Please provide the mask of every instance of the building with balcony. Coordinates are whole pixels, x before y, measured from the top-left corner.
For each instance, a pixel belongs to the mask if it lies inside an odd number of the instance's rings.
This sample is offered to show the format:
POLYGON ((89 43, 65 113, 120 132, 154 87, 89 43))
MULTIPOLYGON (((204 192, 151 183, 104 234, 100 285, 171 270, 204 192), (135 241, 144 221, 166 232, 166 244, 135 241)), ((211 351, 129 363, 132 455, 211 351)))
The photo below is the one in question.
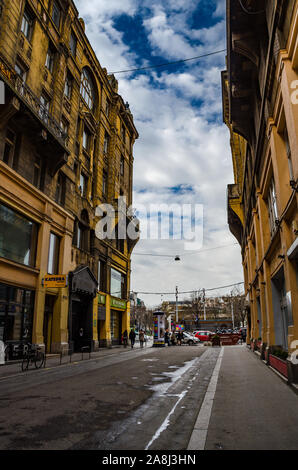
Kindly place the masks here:
MULTIPOLYGON (((0 0, 0 82, 4 83, 5 103, 0 106, 0 339, 11 345, 11 353, 21 342, 32 342, 53 353, 70 348, 77 350, 86 345, 92 349, 119 343, 122 331, 129 328, 130 255, 137 240, 118 236, 118 223, 120 219, 117 202, 120 196, 126 198, 127 206, 132 205, 133 163, 133 145, 138 136, 129 107, 118 93, 118 81, 101 66, 86 36, 84 24, 72 0, 0 0), (96 209, 102 203, 115 207, 114 236, 99 240, 95 232, 97 222, 96 209), (63 286, 54 280, 50 276, 65 277, 66 281, 63 286)), ((137 234, 139 229, 137 219, 125 212, 125 227, 132 223, 137 234)))
POLYGON ((298 337, 298 212, 297 208, 298 148, 298 39, 298 0, 279 1, 227 0, 227 71, 222 73, 222 81, 224 120, 230 130, 234 177, 234 184, 228 185, 228 222, 231 231, 241 245, 246 294, 249 301, 248 316, 249 331, 247 341, 260 346, 263 358, 275 347, 292 353, 296 348, 298 337))

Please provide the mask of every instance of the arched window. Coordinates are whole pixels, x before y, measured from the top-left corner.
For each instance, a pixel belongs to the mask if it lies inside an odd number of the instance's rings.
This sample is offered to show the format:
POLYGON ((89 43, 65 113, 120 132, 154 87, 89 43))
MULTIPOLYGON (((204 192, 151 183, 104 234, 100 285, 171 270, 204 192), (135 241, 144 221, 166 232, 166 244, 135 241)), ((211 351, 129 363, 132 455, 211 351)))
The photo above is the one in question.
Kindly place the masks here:
POLYGON ((82 97, 91 111, 94 109, 95 105, 95 96, 96 98, 95 90, 93 82, 93 80, 90 73, 87 68, 84 68, 82 72, 81 79, 81 88, 80 92, 82 97))

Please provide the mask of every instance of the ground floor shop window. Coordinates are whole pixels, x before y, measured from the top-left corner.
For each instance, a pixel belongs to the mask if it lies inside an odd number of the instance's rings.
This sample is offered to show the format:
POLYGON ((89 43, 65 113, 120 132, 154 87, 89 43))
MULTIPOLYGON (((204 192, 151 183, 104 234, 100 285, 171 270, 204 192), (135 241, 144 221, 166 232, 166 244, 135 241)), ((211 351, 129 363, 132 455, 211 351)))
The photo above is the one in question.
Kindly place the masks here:
POLYGON ((28 266, 35 266, 35 261, 38 229, 38 225, 11 209, 0 203, 0 256, 28 266))
POLYGON ((18 343, 21 342, 31 342, 32 338, 33 313, 34 311, 34 292, 26 289, 0 284, 0 340, 6 342, 18 343))
POLYGON ((121 340, 122 319, 122 313, 120 312, 111 310, 110 316, 110 320, 111 338, 112 344, 120 344, 121 340))

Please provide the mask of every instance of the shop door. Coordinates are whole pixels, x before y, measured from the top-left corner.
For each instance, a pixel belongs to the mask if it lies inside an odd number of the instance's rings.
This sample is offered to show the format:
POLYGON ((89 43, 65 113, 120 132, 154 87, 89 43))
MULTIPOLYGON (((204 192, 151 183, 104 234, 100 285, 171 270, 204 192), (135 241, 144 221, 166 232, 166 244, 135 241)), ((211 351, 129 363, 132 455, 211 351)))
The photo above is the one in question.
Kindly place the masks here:
POLYGON ((74 351, 79 352, 83 346, 90 346, 90 338, 91 340, 90 330, 92 323, 90 319, 90 311, 92 314, 92 301, 90 301, 90 297, 84 297, 81 301, 73 300, 72 303, 72 340, 74 344, 74 351))
POLYGON ((288 310, 286 294, 284 287, 281 293, 281 316, 282 326, 283 342, 282 346, 286 349, 288 349, 288 310))
POLYGON ((46 353, 51 353, 52 338, 53 326, 53 312, 55 300, 55 297, 50 295, 46 295, 45 299, 44 318, 43 333, 46 353))
POLYGON ((121 344, 122 321, 122 312, 115 311, 111 310, 111 321, 110 325, 111 329, 111 336, 112 344, 116 345, 121 344))

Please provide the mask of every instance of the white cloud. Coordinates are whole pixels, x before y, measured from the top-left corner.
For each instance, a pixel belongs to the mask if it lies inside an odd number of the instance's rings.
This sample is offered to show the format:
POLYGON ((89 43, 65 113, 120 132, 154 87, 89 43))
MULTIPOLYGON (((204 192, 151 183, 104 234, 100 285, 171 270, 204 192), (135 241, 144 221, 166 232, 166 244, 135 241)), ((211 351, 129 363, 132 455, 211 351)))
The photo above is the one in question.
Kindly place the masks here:
MULTIPOLYGON (((234 245, 215 251, 206 251, 191 255, 184 251, 184 242, 177 240, 142 240, 137 244, 132 257, 132 289, 140 291, 174 291, 177 284, 180 290, 190 290, 202 287, 207 288, 230 284, 242 280, 240 247, 234 246, 235 240, 228 230, 226 208, 226 187, 233 179, 228 130, 222 122, 221 77, 220 73, 225 64, 223 55, 209 57, 203 61, 191 63, 179 72, 173 73, 171 69, 139 75, 118 75, 120 93, 125 101, 129 102, 140 137, 134 147, 134 202, 139 204, 162 203, 188 203, 204 205, 204 249, 225 245, 234 245), (171 254, 173 258, 138 256, 140 252, 160 254, 171 254), (180 185, 191 187, 192 191, 177 192, 169 189, 180 185), (181 254, 181 262, 174 262, 175 254, 181 254)), ((185 58, 225 47, 225 28, 223 18, 225 1, 219 0, 214 16, 219 21, 213 26, 199 30, 189 27, 188 18, 198 5, 190 0, 168 0, 161 3, 154 0, 103 0, 99 1, 76 0, 80 15, 86 18, 86 32, 102 66, 107 67, 109 71, 130 68, 137 63, 136 52, 123 42, 123 34, 115 29, 114 18, 124 13, 130 15, 144 13, 144 20, 152 55, 160 54, 167 59, 185 58), (193 39, 200 41, 200 46, 194 45, 193 39)), ((143 296, 143 300, 151 305, 158 304, 161 296, 143 296)))

